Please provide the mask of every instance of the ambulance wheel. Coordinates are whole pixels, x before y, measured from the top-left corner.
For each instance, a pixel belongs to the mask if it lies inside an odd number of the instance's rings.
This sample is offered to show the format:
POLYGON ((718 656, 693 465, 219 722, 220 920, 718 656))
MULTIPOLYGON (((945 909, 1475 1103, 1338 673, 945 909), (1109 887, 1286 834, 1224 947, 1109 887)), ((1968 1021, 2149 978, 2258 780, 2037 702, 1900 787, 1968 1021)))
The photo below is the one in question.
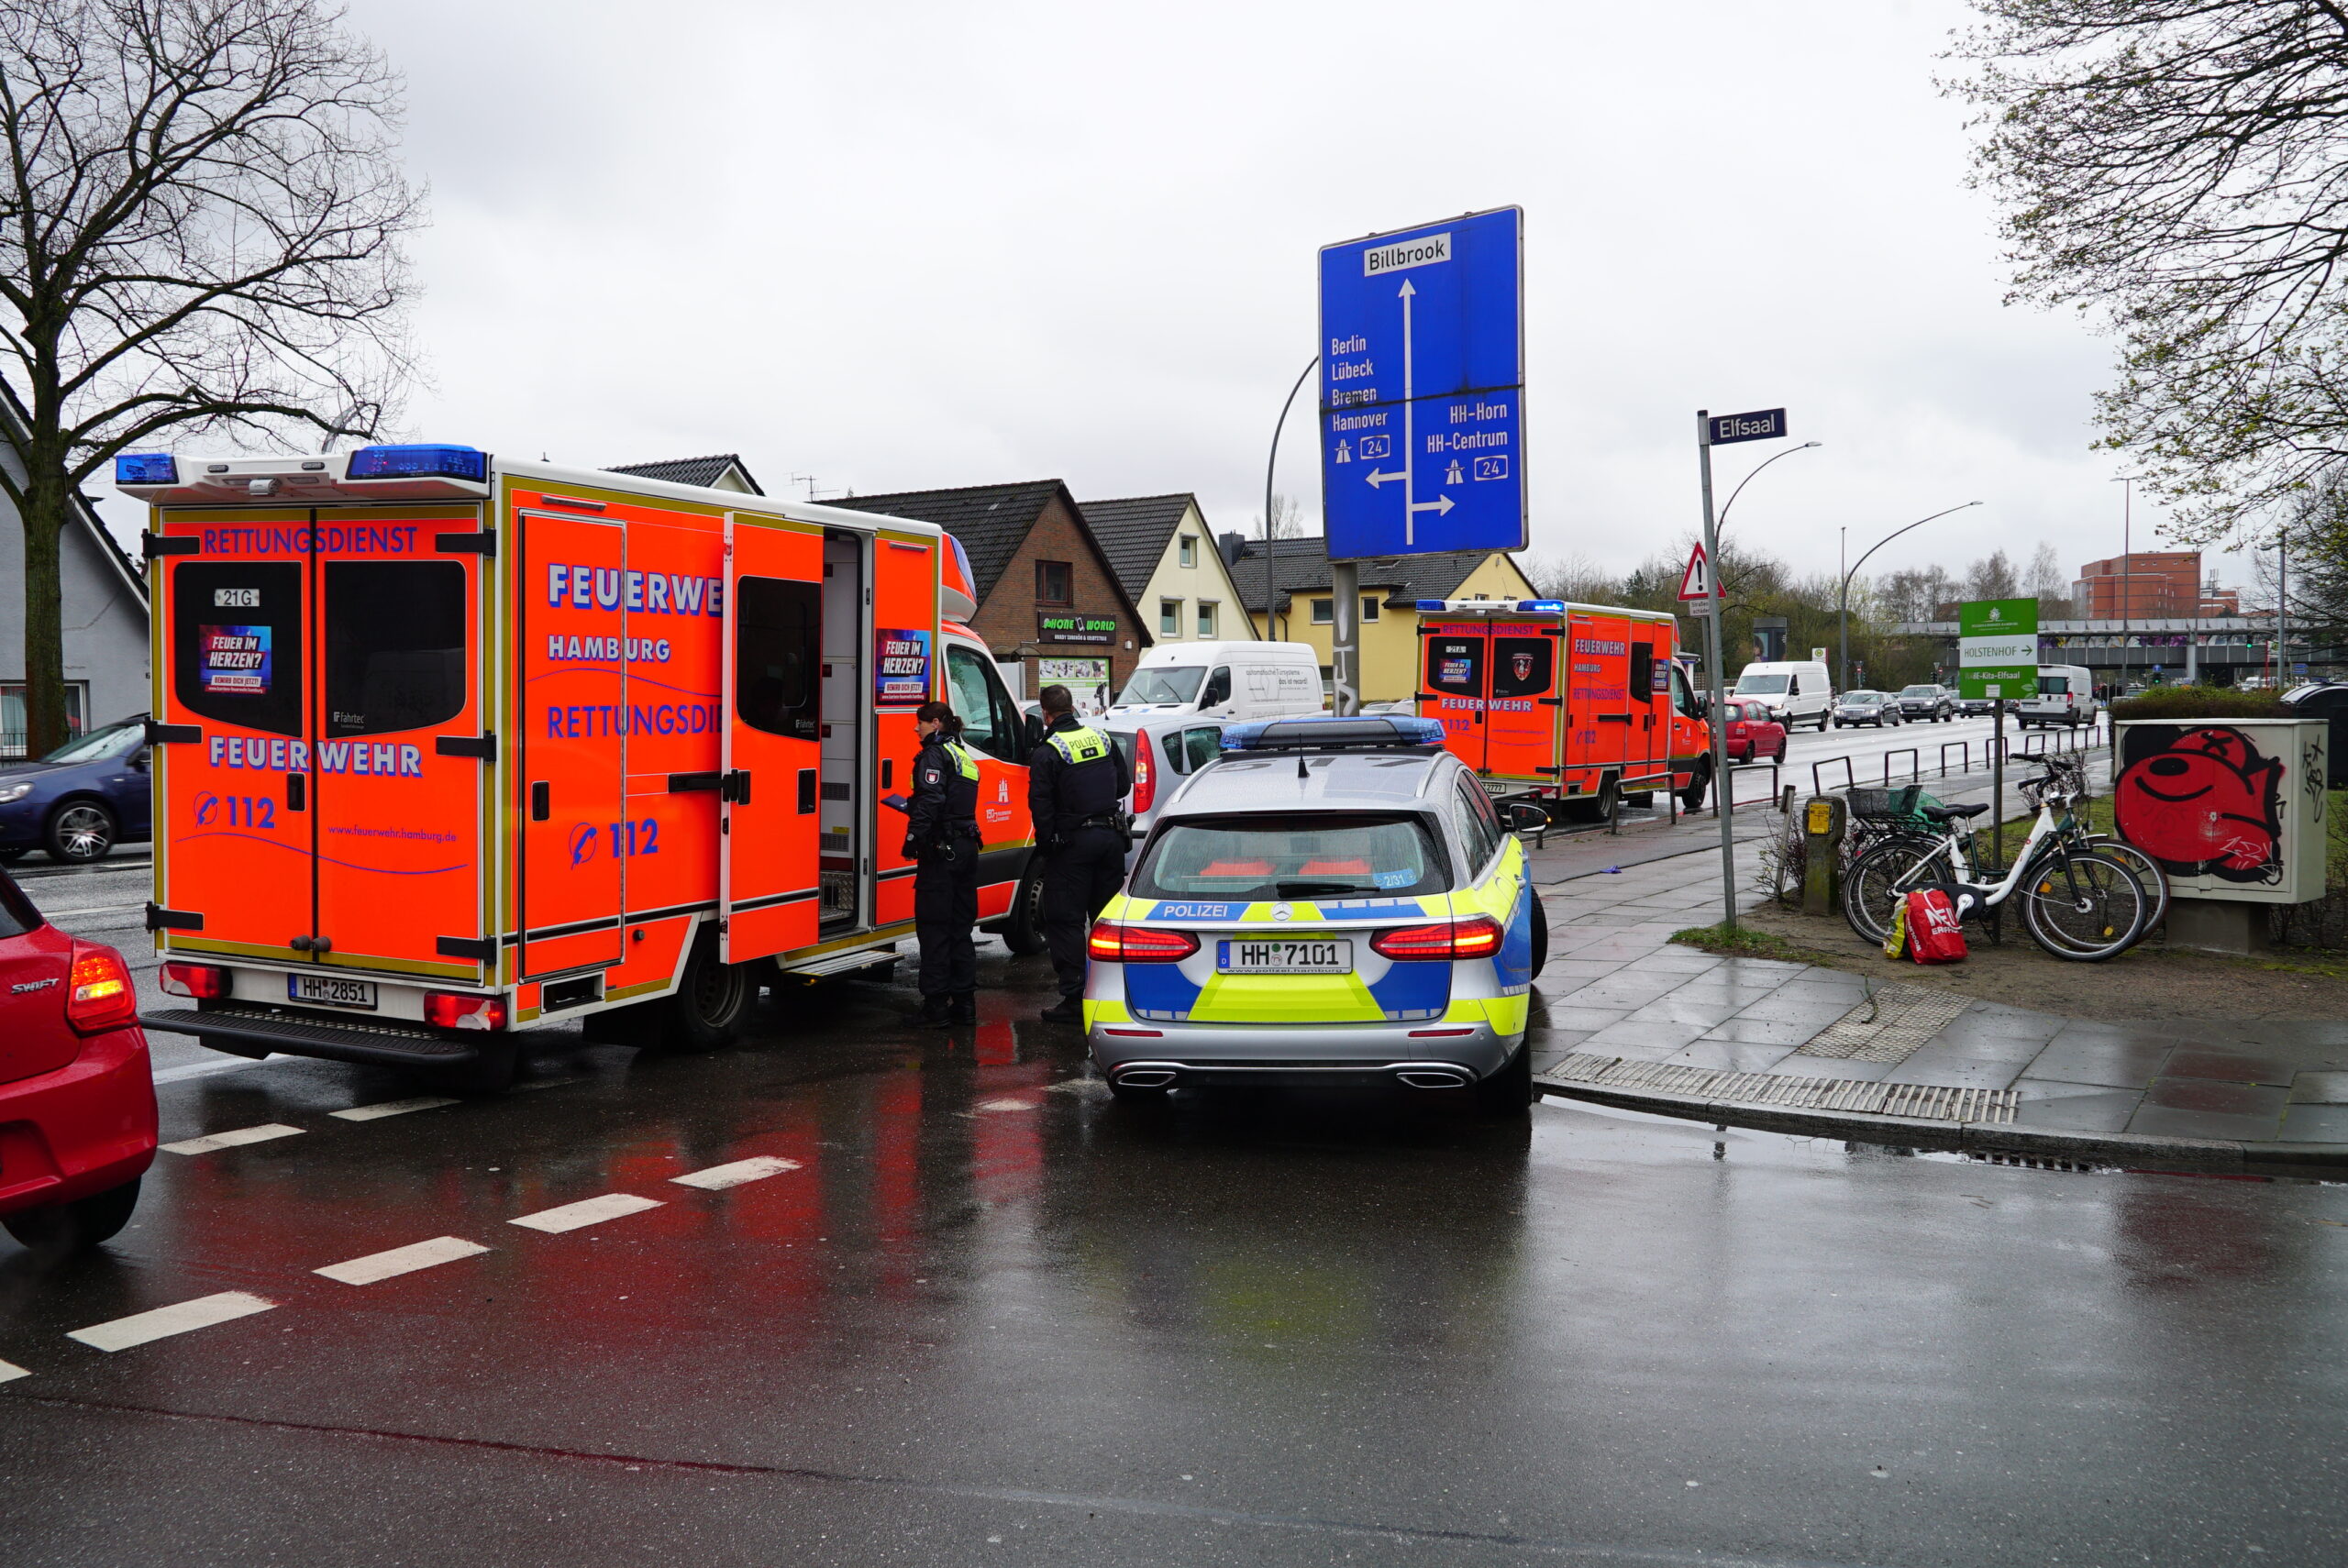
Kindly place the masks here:
POLYGON ((1709 756, 1700 760, 1691 771, 1690 783, 1680 795, 1682 812, 1692 812, 1700 809, 1709 791, 1711 780, 1711 766, 1709 756))
POLYGON ((1511 1060, 1499 1070, 1478 1082, 1473 1090, 1479 1113, 1496 1120, 1525 1117, 1535 1097, 1533 1082, 1532 1055, 1528 1043, 1521 1043, 1511 1060))
POLYGON ((104 859, 114 846, 116 824, 114 815, 100 801, 83 799, 71 801, 61 806, 50 817, 45 830, 44 847, 49 859, 63 864, 83 864, 104 859))
POLYGON ((668 1013, 658 1037, 660 1048, 676 1053, 697 1053, 718 1048, 734 1041, 753 998, 748 966, 729 965, 721 960, 714 927, 705 925, 689 957, 678 990, 661 1004, 668 1013))
POLYGON ((1015 955, 1031 955, 1044 951, 1047 944, 1042 911, 1043 885, 1041 876, 1032 871, 1019 884, 1010 913, 1000 932, 1009 951, 1015 955))

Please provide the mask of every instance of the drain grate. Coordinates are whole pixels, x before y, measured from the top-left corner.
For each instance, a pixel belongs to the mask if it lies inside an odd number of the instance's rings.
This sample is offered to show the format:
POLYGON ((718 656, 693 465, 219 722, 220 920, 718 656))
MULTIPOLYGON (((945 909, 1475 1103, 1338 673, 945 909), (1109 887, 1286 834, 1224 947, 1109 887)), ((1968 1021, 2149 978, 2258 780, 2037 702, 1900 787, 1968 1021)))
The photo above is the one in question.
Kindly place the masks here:
POLYGON ((1552 1081, 1697 1097, 1720 1101, 1886 1115, 1953 1122, 2009 1123, 2014 1121, 2020 1099, 2016 1090, 1808 1077, 1698 1067, 1575 1054, 1538 1077, 1552 1081))
POLYGON ((1904 1061, 1971 1005, 1968 997, 1911 985, 1886 985, 1799 1049, 1800 1055, 1889 1064, 1904 1061))

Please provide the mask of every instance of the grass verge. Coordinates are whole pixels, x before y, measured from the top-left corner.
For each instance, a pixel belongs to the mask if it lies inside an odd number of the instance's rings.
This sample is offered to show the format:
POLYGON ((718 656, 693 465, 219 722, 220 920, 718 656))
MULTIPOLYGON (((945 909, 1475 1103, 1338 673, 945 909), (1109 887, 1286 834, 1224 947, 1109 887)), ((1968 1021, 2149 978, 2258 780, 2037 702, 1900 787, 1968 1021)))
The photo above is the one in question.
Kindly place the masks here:
POLYGON ((1800 945, 1775 933, 1743 923, 1731 927, 1718 923, 1675 932, 1669 941, 1724 956, 1745 957, 1815 965, 1835 965, 1838 961, 1835 955, 1800 945))

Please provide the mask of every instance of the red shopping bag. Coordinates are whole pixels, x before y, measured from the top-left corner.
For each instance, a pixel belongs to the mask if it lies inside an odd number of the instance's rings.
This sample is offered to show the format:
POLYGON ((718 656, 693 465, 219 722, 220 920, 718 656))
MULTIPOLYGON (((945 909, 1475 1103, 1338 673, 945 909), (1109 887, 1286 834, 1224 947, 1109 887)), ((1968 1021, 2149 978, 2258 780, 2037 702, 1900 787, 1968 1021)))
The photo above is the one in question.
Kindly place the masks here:
POLYGON ((1938 964, 1962 961, 1968 954, 1955 910, 1947 893, 1938 889, 1926 889, 1911 892, 1904 897, 1909 954, 1918 964, 1938 964))

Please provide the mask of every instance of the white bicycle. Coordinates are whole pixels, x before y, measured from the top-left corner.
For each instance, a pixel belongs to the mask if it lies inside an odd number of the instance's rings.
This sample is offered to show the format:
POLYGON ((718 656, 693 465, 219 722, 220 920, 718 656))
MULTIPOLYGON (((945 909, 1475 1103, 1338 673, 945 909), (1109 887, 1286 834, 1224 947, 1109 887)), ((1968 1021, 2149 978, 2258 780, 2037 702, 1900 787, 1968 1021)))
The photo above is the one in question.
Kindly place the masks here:
POLYGON ((1855 932, 1877 944, 1888 938, 1896 904, 1910 892, 1934 887, 1947 892, 1962 921, 1999 906, 2019 893, 2023 928, 2047 954, 2071 961, 2102 961, 2124 953, 2150 929, 2169 901, 2166 881, 2158 866, 2133 847, 2100 841, 2073 816, 2072 806, 2086 797, 2084 771, 2077 762, 2048 757, 2044 775, 2020 787, 2038 815, 2013 863, 1993 880, 1983 880, 1974 856, 1973 818, 1989 810, 1988 804, 1921 806, 1920 813, 1939 825, 1939 836, 1908 833, 1865 852, 1844 877, 1843 911, 1855 932))

